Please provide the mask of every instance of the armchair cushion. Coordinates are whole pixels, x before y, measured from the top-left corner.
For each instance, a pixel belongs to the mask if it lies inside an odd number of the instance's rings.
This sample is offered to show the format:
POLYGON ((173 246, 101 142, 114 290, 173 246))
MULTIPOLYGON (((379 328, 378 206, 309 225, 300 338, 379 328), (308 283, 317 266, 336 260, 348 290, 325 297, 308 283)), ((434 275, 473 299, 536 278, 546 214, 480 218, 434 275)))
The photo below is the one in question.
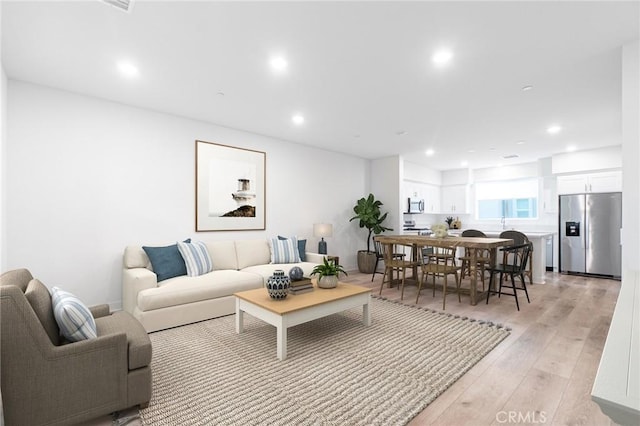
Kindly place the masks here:
POLYGON ((59 336, 59 330, 53 312, 51 298, 49 291, 38 279, 32 279, 29 283, 25 292, 25 296, 35 313, 53 344, 58 345, 60 341, 59 336))
POLYGON ((77 297, 70 293, 63 291, 56 287, 53 287, 51 296, 53 307, 53 313, 62 335, 70 341, 75 342, 83 340, 92 339, 97 337, 95 321, 90 311, 77 297))

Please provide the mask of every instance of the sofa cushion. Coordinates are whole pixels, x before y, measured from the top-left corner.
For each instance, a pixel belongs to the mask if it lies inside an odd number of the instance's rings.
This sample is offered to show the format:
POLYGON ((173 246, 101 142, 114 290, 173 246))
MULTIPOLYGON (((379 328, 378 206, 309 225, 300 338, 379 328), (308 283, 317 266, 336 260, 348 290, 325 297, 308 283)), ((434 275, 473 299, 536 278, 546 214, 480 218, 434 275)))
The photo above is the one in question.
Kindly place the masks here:
POLYGON ((316 265, 315 263, 307 262, 298 262, 300 263, 282 264, 275 264, 257 265, 248 267, 243 269, 242 272, 248 272, 262 276, 263 282, 265 284, 267 279, 272 275, 274 271, 279 269, 284 271, 288 275, 290 270, 295 266, 297 266, 303 269, 304 276, 308 278, 316 265))
MULTIPOLYGON (((305 239, 298 239, 297 237, 293 237, 297 239, 298 251, 301 263, 306 261, 306 244, 307 240, 305 239)), ((282 240, 286 240, 288 238, 278 235, 278 239, 282 240)))
POLYGON ((62 290, 54 286, 51 293, 54 316, 61 333, 66 339, 72 342, 96 338, 96 325, 93 317, 90 311, 77 297, 70 293, 62 290))
POLYGON ((213 263, 213 270, 238 270, 238 261, 236 253, 236 245, 234 241, 230 240, 224 240, 222 241, 210 241, 205 243, 213 263))
POLYGON ((178 249, 185 263, 187 271, 187 275, 192 277, 199 276, 212 271, 213 267, 212 260, 208 252, 207 246, 203 242, 197 241, 192 243, 182 242, 177 242, 178 249))
POLYGON ((270 259, 271 263, 276 264, 295 263, 300 262, 300 256, 299 256, 297 240, 294 236, 291 238, 282 240, 278 238, 270 238, 269 243, 271 254, 270 259))
POLYGON ((118 311, 111 314, 96 319, 97 335, 100 336, 125 332, 127 336, 128 348, 128 366, 129 370, 144 367, 150 364, 152 356, 152 346, 148 335, 142 324, 127 312, 122 311, 118 311))
POLYGON ((143 268, 152 269, 152 266, 147 255, 141 246, 133 245, 129 245, 125 249, 123 260, 124 267, 129 269, 134 268, 143 268))
POLYGON ((231 296, 235 292, 263 287, 263 279, 258 275, 245 272, 229 270, 221 270, 212 272, 196 277, 178 277, 167 280, 161 287, 142 290, 138 294, 138 308, 142 311, 149 311, 179 305, 184 305, 190 303, 227 296, 231 296))
POLYGON ((55 346, 59 345, 59 334, 60 332, 54 315, 51 296, 48 289, 37 279, 32 279, 29 283, 25 292, 25 296, 45 330, 51 341, 55 346))
MULTIPOLYGON (((158 282, 178 276, 187 275, 187 271, 185 262, 178 249, 177 243, 172 245, 161 247, 155 247, 143 246, 143 248, 150 260, 154 272, 157 276, 157 280, 158 282)), ((184 241, 190 243, 190 239, 184 241)))
POLYGON ((259 240, 239 240, 235 242, 238 262, 238 269, 241 270, 249 266, 268 264, 270 263, 271 253, 267 239, 261 239, 259 240))

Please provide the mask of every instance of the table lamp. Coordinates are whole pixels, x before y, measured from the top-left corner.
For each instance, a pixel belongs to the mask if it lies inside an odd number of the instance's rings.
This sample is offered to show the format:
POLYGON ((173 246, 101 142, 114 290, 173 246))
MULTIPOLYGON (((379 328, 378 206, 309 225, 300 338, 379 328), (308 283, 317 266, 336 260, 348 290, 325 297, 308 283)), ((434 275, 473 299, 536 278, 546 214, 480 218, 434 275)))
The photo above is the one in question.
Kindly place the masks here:
POLYGON ((313 224, 313 232, 315 237, 320 237, 321 239, 318 244, 318 254, 327 254, 327 244, 324 240, 324 237, 332 237, 332 224, 325 224, 322 223, 318 224, 313 224))

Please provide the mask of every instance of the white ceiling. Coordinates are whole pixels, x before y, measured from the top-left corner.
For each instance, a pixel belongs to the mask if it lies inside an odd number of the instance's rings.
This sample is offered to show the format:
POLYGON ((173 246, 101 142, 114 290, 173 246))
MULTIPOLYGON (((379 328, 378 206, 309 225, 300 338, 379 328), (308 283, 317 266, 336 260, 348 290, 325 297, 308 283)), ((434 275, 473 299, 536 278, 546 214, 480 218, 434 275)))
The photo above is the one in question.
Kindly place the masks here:
POLYGON ((129 15, 96 0, 29 2, 2 1, 2 60, 8 77, 89 95, 371 159, 400 154, 406 159, 442 170, 459 168, 464 159, 474 168, 531 161, 562 152, 572 143, 580 150, 621 144, 621 45, 639 38, 640 9, 638 1, 530 2, 231 2, 137 1, 129 15), (440 69, 431 63, 431 55, 440 47, 449 47, 455 55, 449 65, 440 69), (127 80, 119 74, 115 63, 126 58, 139 68, 139 77, 127 80), (290 64, 286 74, 276 74, 269 67, 270 57, 283 54, 290 64), (291 115, 300 111, 307 121, 300 127, 291 123, 291 115), (552 124, 562 125, 563 132, 550 136, 545 129, 552 124), (423 153, 432 147, 437 153, 429 159, 423 153), (500 156, 518 154, 518 159, 504 160, 500 156), (520 90, 530 84, 534 90, 520 90))

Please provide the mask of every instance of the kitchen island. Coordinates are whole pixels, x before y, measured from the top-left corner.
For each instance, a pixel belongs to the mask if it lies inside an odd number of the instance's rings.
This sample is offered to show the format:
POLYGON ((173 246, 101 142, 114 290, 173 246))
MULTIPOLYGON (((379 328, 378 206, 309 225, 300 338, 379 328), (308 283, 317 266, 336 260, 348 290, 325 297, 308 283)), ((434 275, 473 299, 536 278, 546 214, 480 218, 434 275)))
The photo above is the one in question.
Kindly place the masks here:
MULTIPOLYGON (((534 284, 545 284, 546 260, 546 241, 548 237, 555 235, 555 232, 541 231, 518 231, 523 232, 533 244, 532 271, 532 280, 534 284)), ((497 238, 502 231, 487 231, 480 229, 488 238, 497 238)), ((462 229, 458 230, 451 230, 450 234, 455 235, 459 235, 465 230, 462 229)))

